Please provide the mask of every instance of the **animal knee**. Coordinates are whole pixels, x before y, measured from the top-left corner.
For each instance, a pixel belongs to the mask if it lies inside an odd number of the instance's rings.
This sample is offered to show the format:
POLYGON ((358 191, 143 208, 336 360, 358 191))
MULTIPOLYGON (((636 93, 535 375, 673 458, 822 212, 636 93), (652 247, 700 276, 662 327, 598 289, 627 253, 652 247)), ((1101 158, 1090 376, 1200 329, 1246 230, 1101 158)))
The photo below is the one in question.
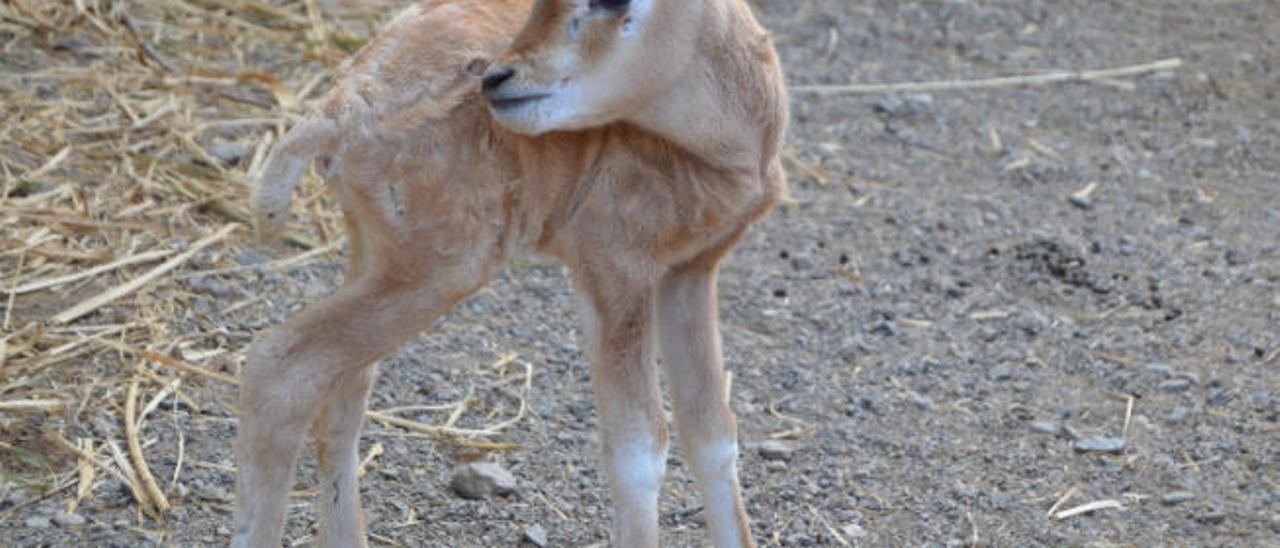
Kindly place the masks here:
POLYGON ((649 436, 627 436, 626 439, 606 440, 605 452, 617 480, 628 487, 648 491, 658 490, 665 474, 668 451, 668 438, 665 425, 659 423, 649 436))
POLYGON ((724 437, 705 441, 697 444, 692 444, 690 460, 696 475, 704 477, 719 477, 734 470, 738 456, 738 445, 736 439, 731 437, 724 437))
POLYGON ((251 416, 263 414, 270 408, 289 398, 281 388, 281 384, 288 384, 288 365, 287 360, 288 338, 281 328, 277 327, 261 333, 250 346, 246 353, 246 359, 240 374, 240 386, 241 412, 242 416, 251 416))

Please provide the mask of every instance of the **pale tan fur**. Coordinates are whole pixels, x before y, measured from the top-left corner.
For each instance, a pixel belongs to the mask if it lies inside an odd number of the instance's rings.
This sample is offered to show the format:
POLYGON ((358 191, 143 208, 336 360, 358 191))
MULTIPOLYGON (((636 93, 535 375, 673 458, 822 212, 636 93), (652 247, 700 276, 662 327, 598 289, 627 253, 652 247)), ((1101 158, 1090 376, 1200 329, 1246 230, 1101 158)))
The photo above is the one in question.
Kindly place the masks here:
POLYGON ((315 114, 283 138, 254 189, 253 210, 260 229, 268 235, 284 226, 292 187, 313 157, 340 200, 348 223, 350 262, 342 289, 260 336, 250 348, 242 379, 234 546, 278 547, 299 446, 309 426, 315 429, 321 480, 319 541, 322 546, 363 546, 364 540, 356 481, 356 442, 375 362, 485 283, 515 253, 530 249, 566 263, 580 298, 584 334, 601 420, 604 460, 613 494, 615 546, 657 546, 657 496, 668 439, 657 384, 656 358, 662 355, 683 445, 703 495, 712 539, 720 547, 753 545, 736 478, 737 424, 725 400, 716 307, 717 266, 745 230, 786 190, 778 153, 786 122, 784 87, 773 46, 742 0, 634 0, 647 13, 642 25, 589 10, 585 0, 433 0, 406 10, 348 64, 315 114), (492 70, 513 72, 503 85, 486 86, 488 98, 570 82, 584 101, 520 115, 485 103, 479 76, 494 58, 492 70), (668 67, 655 72, 641 67, 666 61, 668 67), (584 41, 566 25, 593 33, 584 41), (652 34, 659 22, 670 33, 652 34))

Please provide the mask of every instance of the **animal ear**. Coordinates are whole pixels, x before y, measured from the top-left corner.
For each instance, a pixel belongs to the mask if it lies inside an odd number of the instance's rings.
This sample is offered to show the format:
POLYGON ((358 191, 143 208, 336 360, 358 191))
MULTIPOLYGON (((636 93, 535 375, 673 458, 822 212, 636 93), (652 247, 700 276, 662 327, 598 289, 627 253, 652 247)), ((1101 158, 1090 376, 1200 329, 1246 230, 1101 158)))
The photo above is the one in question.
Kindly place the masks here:
POLYGON ((480 77, 484 75, 490 64, 490 60, 482 57, 477 57, 468 62, 465 68, 465 72, 472 77, 480 77))

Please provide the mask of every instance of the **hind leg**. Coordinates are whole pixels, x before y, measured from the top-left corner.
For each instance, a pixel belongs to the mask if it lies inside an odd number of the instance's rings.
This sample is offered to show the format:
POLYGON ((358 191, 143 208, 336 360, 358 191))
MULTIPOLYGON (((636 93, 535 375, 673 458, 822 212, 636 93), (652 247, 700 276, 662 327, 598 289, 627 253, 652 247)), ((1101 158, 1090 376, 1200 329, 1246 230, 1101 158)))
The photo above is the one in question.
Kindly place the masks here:
POLYGON ((337 388, 324 405, 314 427, 320 480, 320 492, 318 500, 320 533, 318 547, 356 547, 365 546, 364 521, 360 506, 358 482, 358 440, 367 400, 377 366, 371 365, 353 372, 339 382, 337 388))
MULTIPOLYGON (((324 404, 313 427, 317 457, 320 492, 317 499, 319 533, 317 545, 321 547, 365 547, 364 518, 361 508, 358 484, 358 441, 369 394, 376 374, 376 363, 347 374, 324 404)), ((345 275, 346 283, 352 283, 366 268, 365 246, 356 219, 348 215, 346 219, 350 260, 345 275)))
MULTIPOLYGON (((284 323, 261 334, 251 347, 241 380, 240 421, 236 449, 238 467, 233 547, 276 547, 280 543, 288 494, 301 441, 322 406, 329 400, 322 436, 328 446, 324 473, 328 479, 340 478, 332 515, 347 520, 337 525, 344 539, 350 537, 358 513, 354 481, 354 445, 368 387, 353 389, 351 385, 367 384, 372 374, 366 370, 376 359, 413 336, 457 301, 480 286, 475 275, 468 285, 422 282, 410 285, 395 283, 374 273, 363 273, 358 279, 284 323)), ((323 524, 321 530, 339 534, 323 524)))

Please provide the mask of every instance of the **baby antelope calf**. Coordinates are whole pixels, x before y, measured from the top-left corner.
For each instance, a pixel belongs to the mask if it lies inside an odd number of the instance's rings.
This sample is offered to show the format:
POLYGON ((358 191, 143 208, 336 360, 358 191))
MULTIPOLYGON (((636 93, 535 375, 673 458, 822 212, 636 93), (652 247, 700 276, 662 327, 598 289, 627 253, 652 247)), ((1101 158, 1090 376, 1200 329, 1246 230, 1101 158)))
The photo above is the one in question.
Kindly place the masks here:
POLYGON ((716 303, 718 265, 742 234, 786 189, 778 154, 787 119, 785 91, 775 49, 744 0, 433 0, 408 8, 345 66, 314 114, 282 137, 253 190, 252 210, 263 236, 283 228, 293 187, 313 158, 342 205, 349 235, 349 263, 343 288, 255 339, 242 373, 234 546, 278 547, 299 447, 309 426, 315 435, 321 480, 319 539, 322 546, 364 546, 357 485, 357 441, 376 360, 417 334, 453 305, 479 289, 515 253, 534 250, 567 264, 579 298, 584 338, 602 426, 602 448, 614 505, 613 542, 621 547, 658 545, 658 494, 665 468, 667 437, 655 366, 660 352, 683 445, 704 501, 710 536, 717 547, 754 545, 738 487, 736 420, 726 402, 716 303))

